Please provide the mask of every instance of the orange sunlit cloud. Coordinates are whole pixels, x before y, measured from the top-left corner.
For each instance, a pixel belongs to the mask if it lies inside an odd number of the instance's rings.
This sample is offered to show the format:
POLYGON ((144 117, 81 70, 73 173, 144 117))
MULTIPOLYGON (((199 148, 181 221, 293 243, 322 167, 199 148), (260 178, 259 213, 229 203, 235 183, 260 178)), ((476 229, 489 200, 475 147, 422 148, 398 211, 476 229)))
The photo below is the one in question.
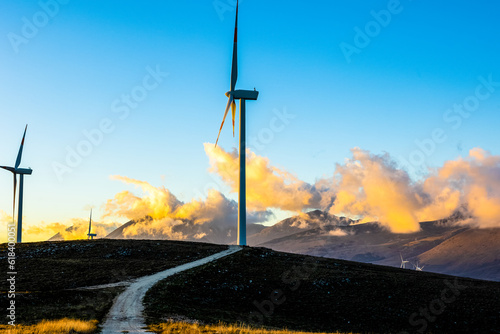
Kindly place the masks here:
POLYGON ((446 162, 443 166, 435 171, 423 184, 423 189, 434 201, 429 205, 420 212, 426 213, 429 211, 438 216, 448 215, 459 207, 466 207, 480 227, 500 227, 500 156, 494 156, 481 148, 475 148, 469 151, 469 156, 446 162))
POLYGON ((347 159, 344 165, 337 165, 334 180, 337 195, 333 205, 330 209, 330 214, 345 214, 361 216, 366 220, 377 220, 394 232, 399 233, 418 231, 420 228, 418 220, 415 214, 419 206, 418 194, 406 172, 399 170, 392 164, 388 155, 377 156, 355 147, 352 151, 353 159, 347 159))
MULTIPOLYGON (((184 240, 188 239, 197 240, 209 235, 213 239, 223 234, 227 235, 227 228, 236 226, 237 216, 237 203, 227 198, 221 193, 213 189, 209 191, 206 199, 194 199, 186 203, 182 202, 165 187, 155 187, 146 182, 120 176, 114 176, 110 178, 138 187, 142 190, 142 196, 138 196, 129 191, 120 192, 112 199, 108 200, 105 206, 105 217, 124 217, 137 222, 125 228, 122 234, 127 238, 139 236, 148 237, 163 237, 171 239, 184 240), (152 219, 143 219, 148 216, 152 219)), ((254 211, 248 212, 248 223, 264 222, 272 214, 267 211, 254 211)))
MULTIPOLYGON (((399 169, 388 154, 376 155, 355 147, 352 151, 352 158, 346 160, 344 164, 337 164, 332 178, 319 180, 312 186, 287 172, 271 165, 269 159, 258 156, 247 149, 247 196, 248 206, 252 208, 276 208, 293 211, 300 211, 312 208, 327 210, 332 214, 363 218, 363 221, 378 221, 394 233, 405 233, 418 231, 420 221, 446 218, 456 211, 467 209, 474 217, 473 221, 480 227, 500 226, 500 156, 493 156, 479 148, 471 150, 468 157, 446 162, 443 167, 430 171, 429 177, 425 181, 417 183, 413 182, 405 170, 399 169)), ((238 191, 238 156, 236 150, 230 153, 212 144, 205 144, 205 150, 210 160, 211 171, 217 173, 231 188, 234 193, 238 191)))
MULTIPOLYGON (((56 222, 54 223, 42 223, 35 226, 28 226, 23 229, 23 240, 30 241, 46 240, 59 233, 61 238, 65 240, 71 240, 88 239, 87 235, 89 226, 89 220, 78 218, 73 218, 68 223, 64 224, 56 222)), ((119 226, 121 225, 117 223, 104 223, 96 221, 92 221, 92 233, 96 233, 98 238, 104 237, 119 226)))
MULTIPOLYGON (((320 195, 315 191, 311 185, 298 179, 288 172, 271 165, 269 159, 264 157, 259 156, 247 149, 247 164, 246 168, 247 192, 247 207, 256 210, 264 210, 268 208, 277 208, 290 211, 300 211, 307 208, 313 208, 318 207, 321 199, 320 195)), ((209 143, 204 143, 205 151, 209 158, 211 167, 210 171, 218 174, 222 179, 226 183, 230 186, 233 192, 238 192, 239 162, 238 154, 235 150, 232 152, 226 152, 221 148, 209 143)))
MULTIPOLYGON (((430 170, 427 178, 420 182, 413 182, 405 170, 399 169, 388 154, 376 155, 358 148, 353 148, 351 157, 342 164, 337 164, 332 177, 319 180, 313 185, 302 181, 290 173, 272 165, 269 159, 247 150, 247 202, 249 222, 265 222, 272 214, 269 209, 281 209, 300 213, 310 209, 323 209, 331 214, 362 218, 362 222, 377 221, 394 233, 406 233, 418 231, 420 221, 443 219, 458 211, 465 212, 473 217, 462 222, 482 227, 500 227, 500 156, 494 156, 479 148, 472 149, 467 156, 445 162, 442 167, 430 170)), ((211 237, 215 235, 224 236, 230 228, 234 228, 237 217, 237 203, 214 189, 209 191, 206 199, 194 199, 186 203, 181 201, 165 187, 156 187, 146 182, 121 176, 111 176, 116 180, 138 187, 142 193, 138 195, 130 191, 122 191, 106 202, 104 218, 123 217, 137 222, 123 230, 124 237, 147 236, 163 236, 170 239, 193 240, 211 237)), ((236 151, 228 152, 211 144, 205 144, 205 150, 210 162, 210 171, 218 174, 235 194, 238 190, 238 156, 236 151)), ((59 232, 64 239, 85 239, 89 222, 84 219, 73 219, 69 224, 51 223, 25 229, 27 240, 45 240, 59 232)), ((105 236, 119 224, 102 224, 95 222, 92 229, 100 236, 105 236)), ((0 220, 7 222, 13 220, 6 212, 0 211, 0 220)))
POLYGON ((5 212, 6 211, 0 210, 0 222, 5 223, 11 223, 13 220, 12 216, 5 212))

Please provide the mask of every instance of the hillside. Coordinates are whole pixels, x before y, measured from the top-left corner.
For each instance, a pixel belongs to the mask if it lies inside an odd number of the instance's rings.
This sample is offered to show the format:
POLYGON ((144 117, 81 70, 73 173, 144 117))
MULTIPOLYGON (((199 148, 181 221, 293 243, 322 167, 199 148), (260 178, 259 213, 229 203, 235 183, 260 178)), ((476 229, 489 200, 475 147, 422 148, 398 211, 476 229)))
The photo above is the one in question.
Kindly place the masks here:
MULTIPOLYGON (((490 328, 499 328, 500 283, 481 281, 354 262, 277 252, 269 249, 246 247, 238 253, 204 266, 176 275, 157 284, 146 296, 148 323, 159 325, 169 319, 196 319, 209 323, 242 321, 252 325, 310 331, 381 332, 408 330, 414 332, 421 327, 412 326, 408 319, 413 316, 412 321, 423 326, 420 310, 435 307, 441 298, 446 298, 445 309, 432 321, 427 321, 428 329, 435 333, 460 333, 467 329, 469 333, 488 333, 490 328)), ((17 302, 20 306, 17 315, 18 323, 34 323, 42 319, 58 319, 69 317, 86 320, 96 319, 101 322, 122 287, 103 286, 90 290, 81 288, 91 285, 112 283, 149 274, 225 250, 226 246, 192 242, 137 240, 102 240, 30 243, 20 244, 18 250, 17 302)), ((6 286, 4 282, 1 297, 2 305, 6 305, 6 286)), ((0 258, 6 258, 6 247, 4 243, 0 248, 0 258)))
POLYGON ((242 252, 208 265, 177 275, 154 286, 146 295, 146 311, 150 324, 155 324, 159 319, 180 318, 197 319, 209 323, 240 321, 250 325, 297 330, 386 333, 416 332, 420 330, 435 333, 494 333, 494 329, 500 328, 500 284, 496 283, 361 263, 278 252, 263 248, 245 248, 242 252))
MULTIPOLYGON (((338 217, 319 210, 309 212, 285 219, 272 226, 264 226, 256 224, 247 224, 248 245, 266 247, 279 251, 333 258, 398 267, 401 263, 400 254, 409 262, 406 267, 412 269, 412 263, 419 262, 427 271, 480 279, 500 281, 500 228, 480 230, 459 223, 469 217, 458 212, 446 219, 420 223, 420 231, 406 234, 392 233, 376 222, 360 224, 356 221, 343 217, 338 217)), ((232 227, 218 228, 215 223, 203 227, 193 226, 192 222, 186 221, 173 227, 178 232, 186 236, 186 240, 222 244, 235 244, 236 224, 232 227)), ((140 239, 165 240, 167 236, 155 232, 154 228, 144 228, 142 233, 131 235, 127 232, 130 227, 133 231, 138 224, 148 226, 152 221, 150 217, 142 220, 128 222, 109 234, 106 238, 113 239, 140 239)), ((58 238, 56 234, 51 240, 58 238)))
POLYGON ((456 235, 444 241, 437 246, 423 253, 418 256, 420 263, 425 263, 426 267, 429 271, 445 273, 456 275, 474 277, 481 277, 493 280, 500 281, 500 252, 499 248, 500 234, 500 229, 470 229, 456 235))
MULTIPOLYGON (((151 274, 214 254, 227 248, 228 246, 175 241, 125 240, 100 240, 23 243, 16 246, 16 265, 18 274, 16 276, 16 303, 23 306, 18 308, 16 315, 19 323, 30 324, 43 319, 57 319, 65 317, 76 317, 83 320, 100 319, 105 315, 116 295, 121 291, 122 287, 112 287, 93 290, 78 289, 84 287, 119 282, 151 274)), ((7 305, 7 281, 3 280, 1 287, 0 301, 2 305, 7 305)), ((6 243, 0 246, 0 261, 7 261, 6 243)))

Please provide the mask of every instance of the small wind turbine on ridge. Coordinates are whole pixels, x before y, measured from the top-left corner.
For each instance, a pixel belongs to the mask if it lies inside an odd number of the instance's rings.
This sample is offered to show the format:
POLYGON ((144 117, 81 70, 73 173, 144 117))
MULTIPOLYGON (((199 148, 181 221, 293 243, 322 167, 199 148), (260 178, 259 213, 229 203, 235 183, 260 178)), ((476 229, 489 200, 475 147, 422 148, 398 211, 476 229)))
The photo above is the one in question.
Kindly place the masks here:
POLYGON ((20 179, 19 192, 18 208, 17 231, 17 243, 22 243, 22 220, 23 198, 24 175, 32 175, 32 168, 19 168, 21 161, 25 137, 27 129, 27 125, 26 125, 17 157, 14 167, 2 166, 0 168, 7 170, 13 173, 13 195, 13 219, 15 223, 15 207, 16 199, 17 177, 18 174, 20 179))
POLYGON ((92 217, 92 208, 90 212, 89 228, 88 235, 87 233, 88 239, 93 240, 93 236, 94 237, 98 234, 92 233, 91 234, 92 219, 91 221, 92 217))
POLYGON ((420 267, 418 262, 417 260, 416 264, 413 264, 414 267, 416 271, 423 271, 424 266, 420 267))
POLYGON ((400 268, 406 269, 405 268, 405 264, 410 262, 406 260, 403 260, 402 254, 400 252, 401 262, 400 268))
POLYGON ((246 158, 246 127, 245 123, 246 117, 246 100, 257 100, 259 92, 255 90, 236 90, 236 84, 238 75, 237 60, 237 37, 238 15, 239 3, 237 0, 233 51, 230 85, 230 91, 226 92, 228 100, 215 145, 216 146, 229 109, 231 108, 232 112, 233 134, 234 135, 236 104, 235 100, 240 100, 240 129, 239 152, 239 163, 240 167, 239 182, 238 213, 238 238, 237 236, 238 245, 246 245, 246 158))

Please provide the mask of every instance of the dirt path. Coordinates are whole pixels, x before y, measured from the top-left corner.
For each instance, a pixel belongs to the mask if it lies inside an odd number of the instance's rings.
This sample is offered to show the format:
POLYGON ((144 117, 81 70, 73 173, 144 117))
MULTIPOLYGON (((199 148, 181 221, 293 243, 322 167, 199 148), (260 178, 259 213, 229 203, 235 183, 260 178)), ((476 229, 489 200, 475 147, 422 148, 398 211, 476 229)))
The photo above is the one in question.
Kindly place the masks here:
POLYGON ((216 260, 234 253, 242 249, 238 246, 229 246, 229 249, 199 260, 182 265, 148 276, 137 279, 122 293, 117 297, 104 322, 101 333, 106 334, 135 333, 146 333, 146 326, 142 315, 143 307, 142 301, 146 293, 155 283, 172 275, 216 260))
POLYGON ((98 285, 81 287, 70 289, 68 290, 96 290, 110 288, 124 286, 129 286, 134 282, 138 280, 136 279, 131 279, 133 280, 124 281, 113 283, 98 285))

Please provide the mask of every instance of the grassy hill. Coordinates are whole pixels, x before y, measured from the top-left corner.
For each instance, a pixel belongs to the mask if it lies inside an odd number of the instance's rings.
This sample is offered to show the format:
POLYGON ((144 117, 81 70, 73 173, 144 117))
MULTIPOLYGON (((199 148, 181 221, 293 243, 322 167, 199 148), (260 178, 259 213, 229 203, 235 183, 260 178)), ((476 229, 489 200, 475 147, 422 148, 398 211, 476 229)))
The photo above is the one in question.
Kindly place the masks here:
POLYGON ((175 318, 179 316, 211 323, 222 321, 230 323, 239 321, 249 325, 297 330, 392 333, 416 333, 420 330, 427 333, 493 333, 500 328, 500 283, 482 281, 403 269, 278 252, 263 248, 247 248, 232 256, 178 275, 159 283, 148 292, 145 299, 147 316, 151 325, 162 319, 175 318))
MULTIPOLYGON (((197 332, 203 326, 186 325, 192 333, 216 333, 220 321, 232 324, 237 322, 256 327, 308 331, 369 333, 399 333, 403 331, 414 333, 420 330, 431 333, 496 333, 493 329, 500 329, 500 283, 461 278, 346 261, 278 252, 263 248, 246 248, 242 251, 213 263, 176 275, 159 283, 149 291, 145 299, 147 322, 159 333, 173 333, 184 325, 166 323, 168 319, 197 319, 208 325, 216 325, 197 332)), ((95 290, 79 289, 88 286, 118 282, 150 274, 207 256, 226 249, 225 245, 159 240, 96 240, 90 241, 45 242, 20 244, 17 250, 17 324, 35 324, 43 319, 56 320, 67 318, 102 321, 113 300, 123 287, 101 287, 95 290)), ((0 294, 1 308, 7 305, 6 286, 4 281, 0 294)), ((6 261, 6 244, 0 246, 0 260, 6 261)), ((238 328, 226 333, 249 333, 238 328)))
MULTIPOLYGON (((113 287, 94 290, 76 290, 82 287, 119 282, 151 274, 214 254, 227 248, 228 246, 175 241, 127 240, 110 240, 101 239, 92 241, 88 240, 27 243, 17 245, 16 253, 17 257, 16 264, 17 271, 16 282, 16 321, 21 324, 32 324, 45 319, 49 320, 70 317, 86 320, 96 319, 100 321, 107 313, 115 296, 122 291, 123 287, 113 287)), ((2 307, 8 303, 7 292, 7 280, 2 280, 0 298, 2 307)), ((1 244, 0 249, 0 262, 7 263, 6 244, 1 244)))

